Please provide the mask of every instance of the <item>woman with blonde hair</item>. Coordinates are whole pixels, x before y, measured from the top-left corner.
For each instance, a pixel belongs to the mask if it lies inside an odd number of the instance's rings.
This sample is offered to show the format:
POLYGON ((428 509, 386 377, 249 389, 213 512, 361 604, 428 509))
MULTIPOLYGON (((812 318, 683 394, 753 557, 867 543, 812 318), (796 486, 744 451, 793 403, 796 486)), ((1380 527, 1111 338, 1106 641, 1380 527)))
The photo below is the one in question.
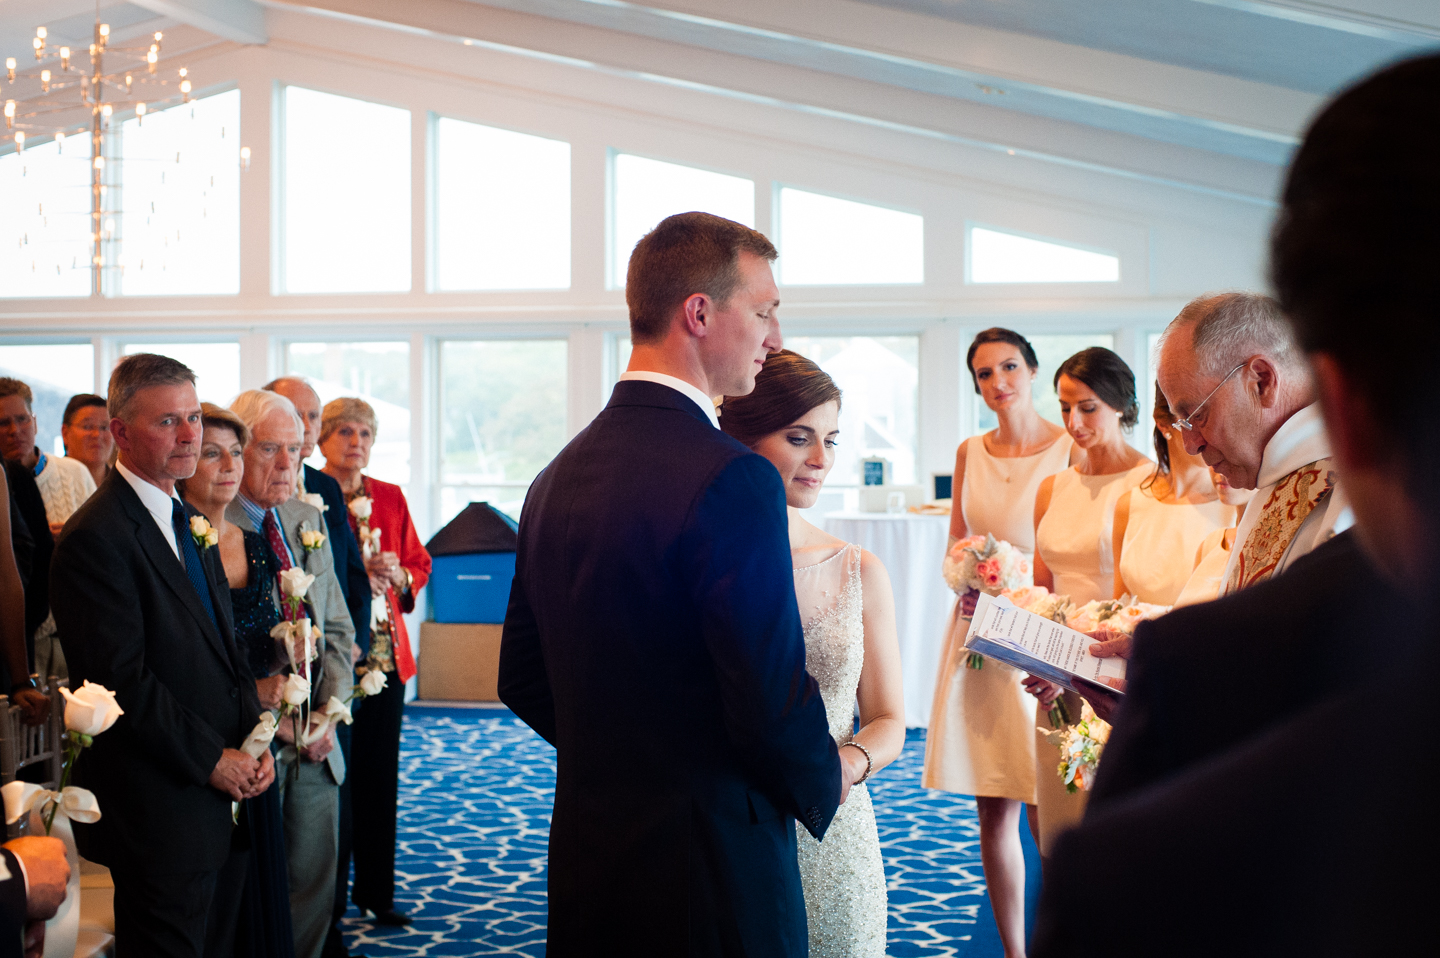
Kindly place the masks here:
POLYGON ((394 908, 394 866, 399 749, 405 685, 417 670, 403 614, 415 610, 415 598, 429 579, 432 560, 420 541, 401 487, 364 474, 378 433, 378 421, 372 406, 357 398, 339 398, 324 406, 318 447, 327 461, 323 472, 337 480, 344 496, 370 578, 373 600, 368 649, 362 649, 358 671, 381 671, 388 679, 380 694, 368 697, 356 712, 352 730, 352 786, 353 834, 365 838, 353 844, 354 876, 351 898, 359 908, 372 912, 380 924, 407 925, 411 919, 394 908))

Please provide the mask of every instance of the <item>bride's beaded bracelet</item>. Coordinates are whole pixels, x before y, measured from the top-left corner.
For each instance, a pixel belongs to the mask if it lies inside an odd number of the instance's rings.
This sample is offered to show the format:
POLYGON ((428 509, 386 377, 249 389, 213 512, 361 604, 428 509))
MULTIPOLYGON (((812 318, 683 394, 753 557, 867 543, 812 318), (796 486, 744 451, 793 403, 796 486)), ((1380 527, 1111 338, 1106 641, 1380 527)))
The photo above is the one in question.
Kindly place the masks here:
POLYGON ((873 768, 873 760, 871 754, 866 747, 857 741, 851 740, 842 744, 841 747, 852 746, 858 749, 865 755, 867 762, 867 767, 865 773, 853 784, 857 785, 866 781, 869 777, 873 768))

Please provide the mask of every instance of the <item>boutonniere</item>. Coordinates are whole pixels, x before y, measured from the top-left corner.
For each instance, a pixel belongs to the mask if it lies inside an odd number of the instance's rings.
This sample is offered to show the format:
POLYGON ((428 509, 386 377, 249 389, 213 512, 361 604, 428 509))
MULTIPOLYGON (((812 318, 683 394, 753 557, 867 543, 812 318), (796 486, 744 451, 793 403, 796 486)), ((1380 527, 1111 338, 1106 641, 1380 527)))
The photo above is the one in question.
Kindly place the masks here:
POLYGON ((300 532, 300 540, 305 552, 310 553, 317 552, 322 548, 326 541, 326 536, 318 530, 311 530, 306 528, 302 525, 300 532))
POLYGON ((350 512, 355 516, 357 520, 368 520, 372 513, 373 505, 372 498, 365 496, 359 496, 350 501, 349 508, 350 512))
POLYGON ((328 511, 328 506, 325 502, 322 495, 318 493, 301 493, 296 497, 301 501, 323 513, 328 511))
POLYGON ((205 517, 196 515, 190 518, 190 530, 197 548, 202 551, 218 544, 218 533, 211 525, 205 517))

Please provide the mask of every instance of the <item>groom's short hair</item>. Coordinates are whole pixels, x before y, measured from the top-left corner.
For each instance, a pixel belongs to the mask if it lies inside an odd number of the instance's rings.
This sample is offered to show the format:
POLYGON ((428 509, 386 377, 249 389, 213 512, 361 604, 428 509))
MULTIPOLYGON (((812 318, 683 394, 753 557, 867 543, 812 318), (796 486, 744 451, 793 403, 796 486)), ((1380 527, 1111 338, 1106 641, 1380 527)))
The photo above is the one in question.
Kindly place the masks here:
POLYGON ((139 391, 149 387, 188 384, 193 386, 196 381, 195 373, 184 364, 172 358, 157 354, 139 353, 122 357, 116 364, 109 379, 107 408, 111 417, 128 421, 133 411, 134 400, 139 391))
POLYGON ((625 294, 629 309, 632 343, 641 344, 664 338, 675 310, 691 296, 700 292, 722 307, 727 303, 740 283, 739 255, 743 250, 772 262, 778 255, 776 248, 762 233, 731 220, 704 212, 689 212, 668 216, 638 242, 630 257, 625 294))

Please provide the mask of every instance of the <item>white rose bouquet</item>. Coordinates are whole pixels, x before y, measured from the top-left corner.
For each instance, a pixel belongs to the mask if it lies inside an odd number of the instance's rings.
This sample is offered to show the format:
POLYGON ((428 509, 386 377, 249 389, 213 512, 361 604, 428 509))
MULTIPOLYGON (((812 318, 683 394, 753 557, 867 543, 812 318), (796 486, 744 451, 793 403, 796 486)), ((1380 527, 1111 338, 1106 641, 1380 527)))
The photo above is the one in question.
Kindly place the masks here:
POLYGON ((62 687, 60 691, 67 701, 64 716, 66 731, 62 738, 64 749, 60 787, 59 791, 49 791, 31 783, 11 782, 0 789, 5 802, 7 823, 13 823, 36 807, 43 818, 46 834, 50 834, 55 816, 59 811, 75 822, 93 823, 101 817, 97 799, 89 790, 69 785, 75 763, 83 750, 93 744, 94 737, 109 729, 124 713, 112 692, 103 686, 87 681, 75 693, 62 687))

